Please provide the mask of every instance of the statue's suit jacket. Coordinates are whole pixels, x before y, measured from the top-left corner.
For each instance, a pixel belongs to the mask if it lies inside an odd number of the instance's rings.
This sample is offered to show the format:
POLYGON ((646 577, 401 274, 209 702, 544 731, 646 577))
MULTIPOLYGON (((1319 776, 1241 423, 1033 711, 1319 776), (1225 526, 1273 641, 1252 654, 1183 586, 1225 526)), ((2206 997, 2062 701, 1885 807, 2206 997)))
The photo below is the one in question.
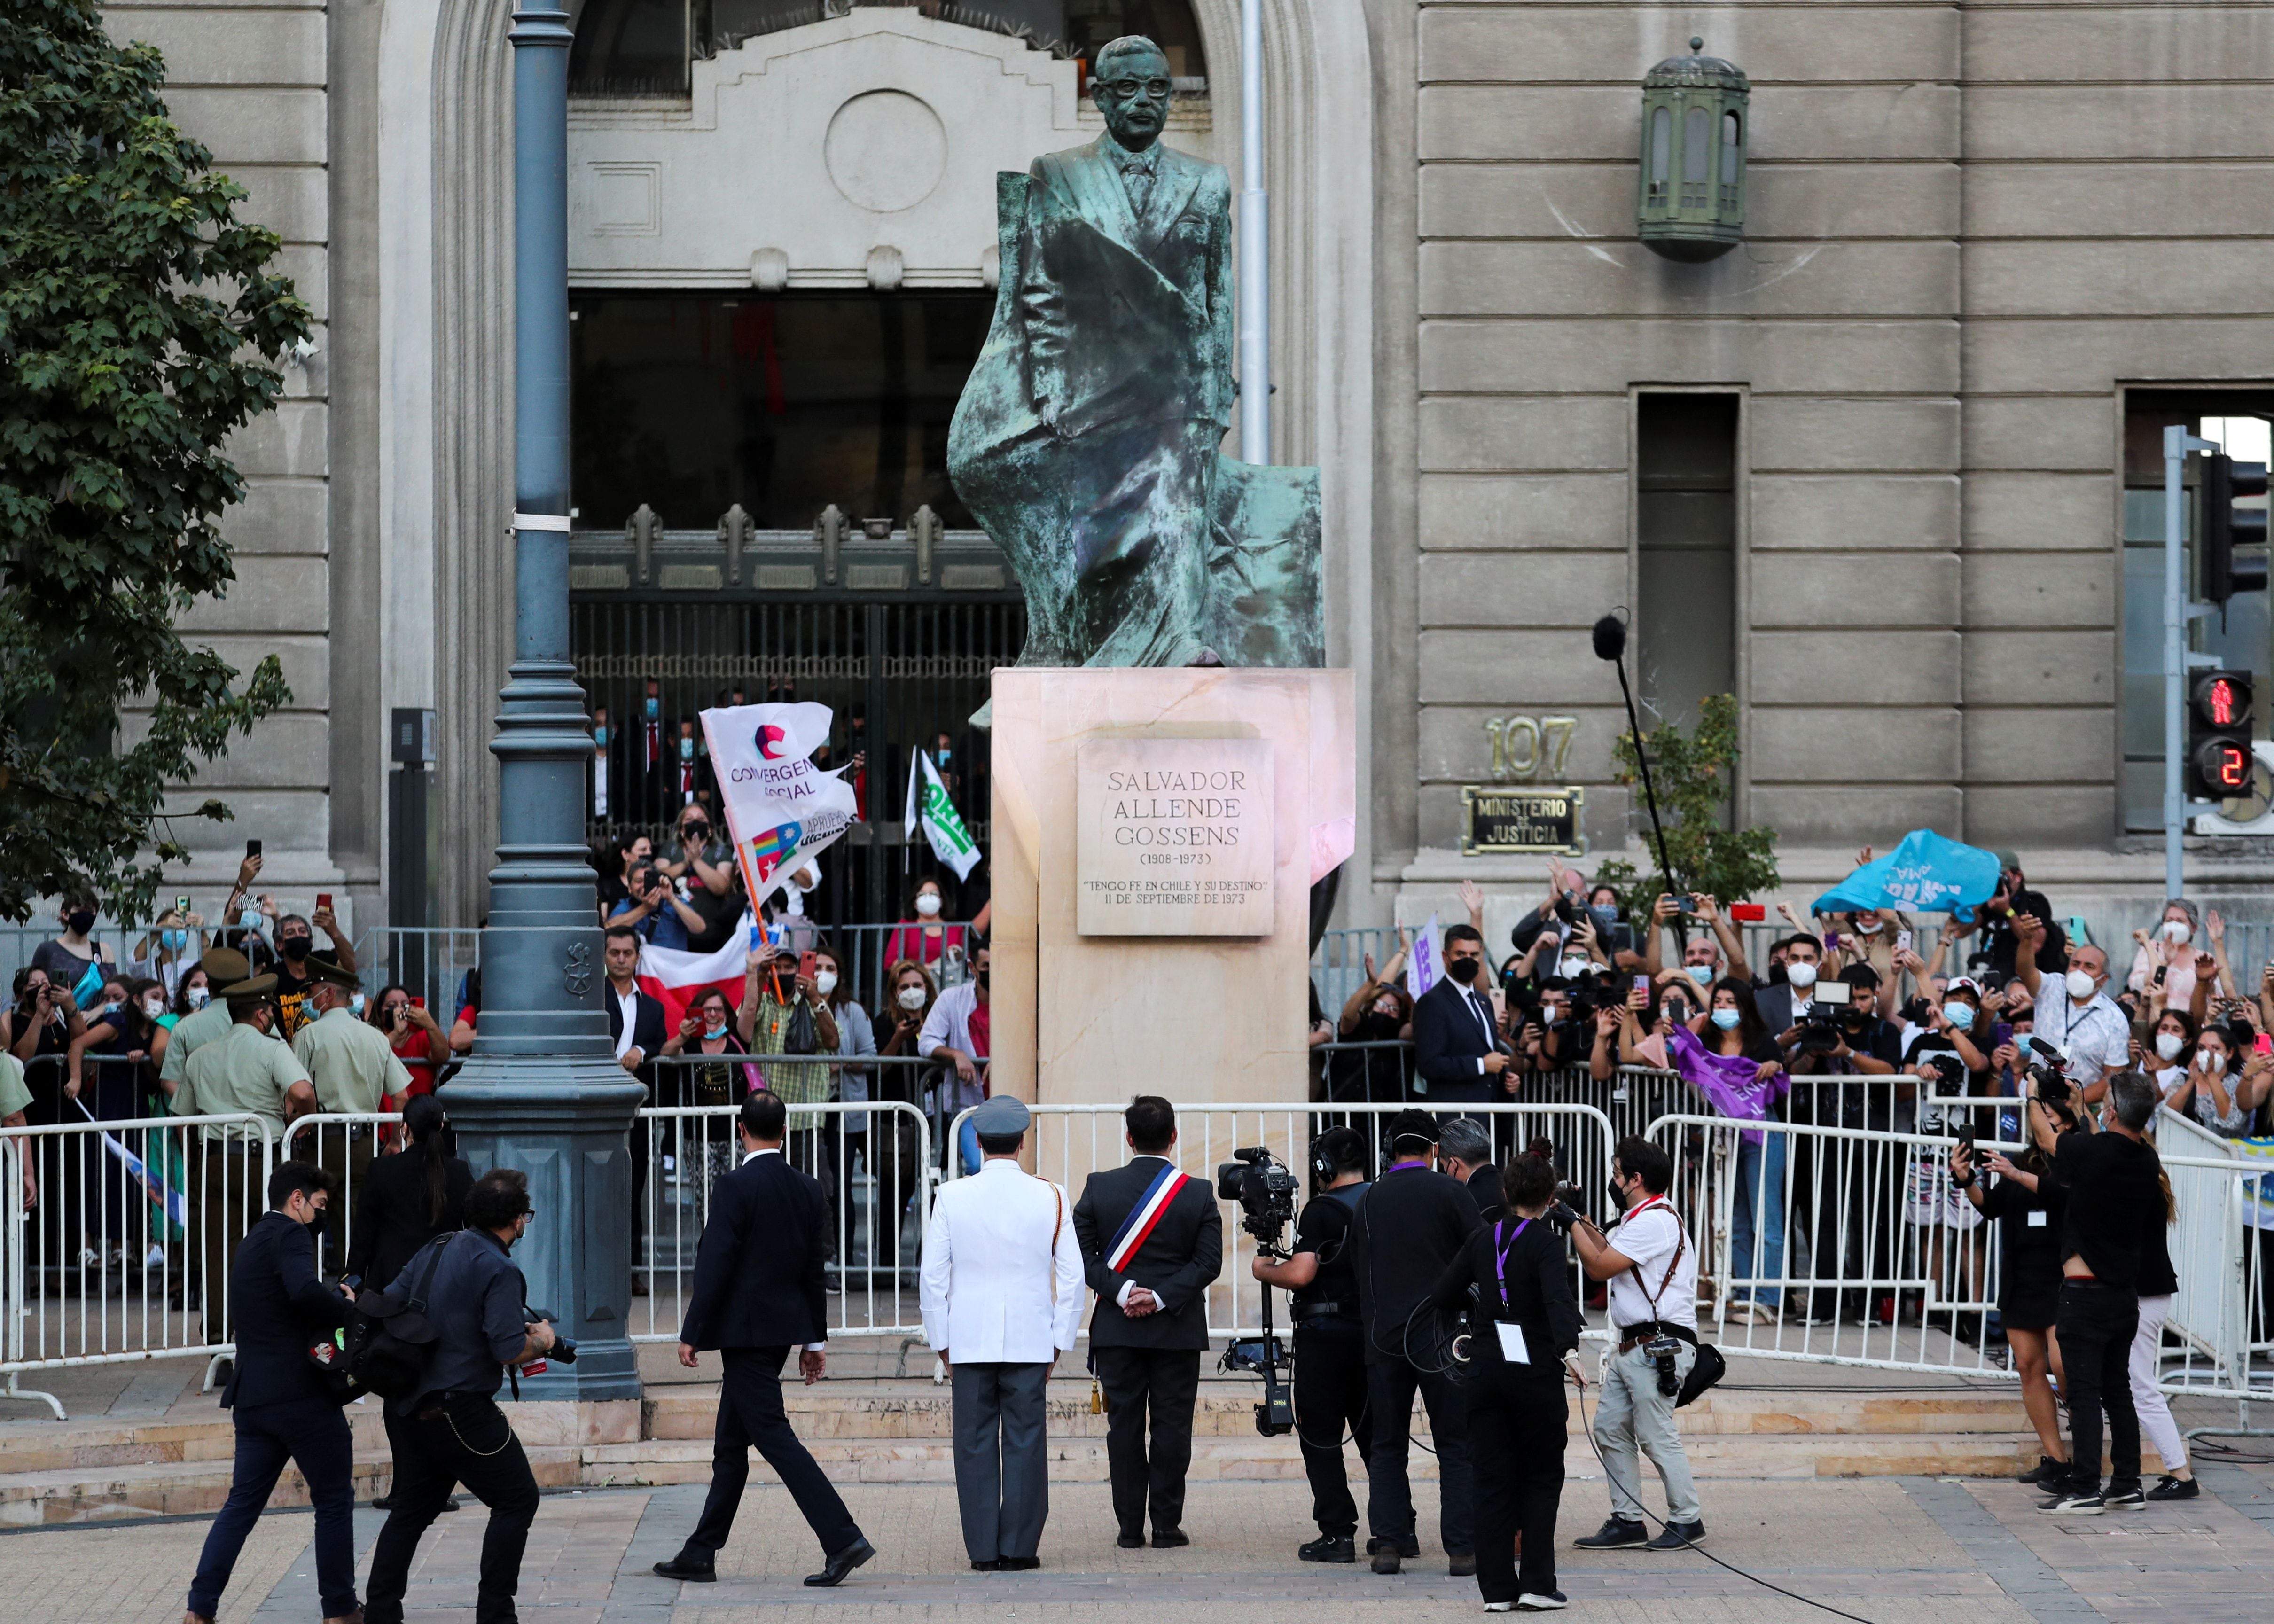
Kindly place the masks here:
POLYGON ((1156 144, 1156 168, 1141 219, 1133 208, 1120 169, 1121 149, 1104 136, 1087 146, 1039 157, 1033 164, 1017 294, 1025 336, 1026 381, 1030 402, 1054 408, 1060 435, 1178 418, 1229 427, 1231 405, 1231 186, 1224 169, 1156 144))

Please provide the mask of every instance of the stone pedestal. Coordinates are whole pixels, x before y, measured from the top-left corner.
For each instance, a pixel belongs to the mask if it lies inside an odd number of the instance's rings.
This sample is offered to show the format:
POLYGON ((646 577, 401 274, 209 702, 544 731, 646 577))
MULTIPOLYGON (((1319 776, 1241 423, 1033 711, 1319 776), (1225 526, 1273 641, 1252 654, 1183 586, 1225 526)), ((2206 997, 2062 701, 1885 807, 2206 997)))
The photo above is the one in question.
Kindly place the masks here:
POLYGON ((1356 805, 1354 684, 1348 670, 1186 669, 1010 669, 995 673, 992 705, 992 1087, 1040 1103, 1122 1102, 1135 1093, 1159 1093, 1181 1101, 1300 1101, 1307 1097, 1308 897, 1312 880, 1349 855, 1356 805))

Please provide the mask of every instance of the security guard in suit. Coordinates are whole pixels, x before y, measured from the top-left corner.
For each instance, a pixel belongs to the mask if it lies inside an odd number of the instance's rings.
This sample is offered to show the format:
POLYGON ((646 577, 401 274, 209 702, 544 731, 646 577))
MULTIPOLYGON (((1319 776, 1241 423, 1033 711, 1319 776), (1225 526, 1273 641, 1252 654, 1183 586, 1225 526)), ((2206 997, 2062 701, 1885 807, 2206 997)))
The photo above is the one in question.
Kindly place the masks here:
POLYGON ((1297 1432, 1321 1537, 1299 1547, 1300 1560, 1354 1563, 1358 1512, 1348 1482, 1342 1448, 1345 1426, 1355 1439, 1362 1460, 1370 1455, 1372 1438, 1364 1330, 1349 1240, 1356 1212, 1370 1186, 1364 1177, 1368 1149, 1363 1134, 1352 1127, 1329 1128, 1313 1142, 1312 1168, 1317 1195, 1299 1214, 1292 1255, 1284 1263, 1259 1255, 1251 1263, 1254 1279, 1290 1291, 1293 1334, 1293 1395, 1297 1432))
MULTIPOLYGON (((172 1115, 185 1116, 245 1114, 259 1118, 272 1142, 281 1139, 287 1122, 317 1108, 312 1084, 289 1047, 276 1038, 275 976, 264 975, 229 984, 221 993, 232 1024, 226 1034, 203 1043, 191 1057, 169 1104, 172 1115)), ((202 1311, 207 1342, 233 1341, 227 1287, 232 1259, 260 1211, 263 1139, 252 1124, 214 1124, 203 1126, 191 1191, 201 1245, 202 1311)))
POLYGON ((1174 1108, 1163 1097, 1140 1095, 1124 1113, 1133 1160, 1125 1167, 1090 1175, 1073 1216, 1088 1283, 1098 1296, 1090 1329, 1092 1357, 1108 1413, 1109 1470, 1120 1548, 1139 1548, 1148 1506, 1156 1549, 1189 1545, 1181 1523, 1201 1353, 1209 1346, 1205 1292, 1223 1267, 1222 1221, 1209 1182, 1183 1176, 1172 1161, 1176 1138, 1174 1108))
MULTIPOLYGON (((411 1079, 384 1034, 357 1013, 361 982, 356 973, 312 956, 306 962, 311 1016, 290 1041, 293 1054, 308 1074, 321 1113, 370 1116, 385 1109, 388 1097, 405 1094, 411 1079)), ((327 1124, 304 1132, 294 1154, 316 1161, 341 1180, 340 1217, 329 1230, 335 1258, 346 1257, 351 1242, 350 1229, 359 1211, 377 1150, 376 1125, 367 1123, 327 1124)))

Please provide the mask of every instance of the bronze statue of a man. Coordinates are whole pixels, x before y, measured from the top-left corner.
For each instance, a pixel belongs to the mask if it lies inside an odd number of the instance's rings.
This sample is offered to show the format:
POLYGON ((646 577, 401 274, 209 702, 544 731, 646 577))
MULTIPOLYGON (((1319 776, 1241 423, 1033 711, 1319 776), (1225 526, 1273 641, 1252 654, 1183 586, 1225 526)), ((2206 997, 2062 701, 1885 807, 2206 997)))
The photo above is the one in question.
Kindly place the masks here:
POLYGON ((1029 605, 1028 664, 1110 665, 1321 664, 1316 470, 1250 467, 1218 455, 1233 405, 1231 191, 1225 170, 1161 144, 1172 93, 1168 59, 1150 40, 1125 36, 1098 52, 1090 84, 1108 131, 1090 145, 1036 158, 1028 174, 999 179, 1001 280, 993 326, 951 426, 948 467, 959 493, 1011 560, 1029 605))

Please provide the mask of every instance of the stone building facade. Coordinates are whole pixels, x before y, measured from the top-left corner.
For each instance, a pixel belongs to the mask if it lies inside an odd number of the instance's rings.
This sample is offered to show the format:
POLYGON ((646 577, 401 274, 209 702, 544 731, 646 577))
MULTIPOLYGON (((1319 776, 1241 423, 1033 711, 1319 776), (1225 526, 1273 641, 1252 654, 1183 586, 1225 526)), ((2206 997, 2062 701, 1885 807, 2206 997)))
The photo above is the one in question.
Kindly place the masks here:
MULTIPOLYGON (((2274 286, 2262 268, 2274 190, 2274 6, 1564 4, 1265 0, 1277 456, 1325 474, 1331 659, 1357 670, 1365 726, 1359 848, 1341 911, 1354 924, 1426 908, 1463 875, 1532 887, 1539 860, 1460 856, 1462 786, 1525 781, 1584 786, 1593 852, 1631 838, 1627 796, 1608 781, 1619 692, 1585 630, 1610 605, 1632 609, 1645 703, 1683 717, 1704 691, 1737 695, 1745 749, 1735 815, 1779 830, 1799 885, 1916 826, 2031 853, 2031 873, 2129 907, 2153 893, 2153 552, 2142 547, 2154 429, 2164 420, 2233 425, 2243 446, 2274 402, 2274 286), (1635 237, 1641 78, 1697 35, 1751 79, 1744 242, 1707 265, 1660 259, 1635 237)), ((264 836, 279 897, 337 889, 365 921, 389 914, 388 719, 399 708, 436 712, 432 881, 440 922, 477 918, 496 818, 488 724, 510 647, 510 101, 506 0, 110 5, 112 30, 166 49, 175 114, 248 189, 323 327, 282 410, 245 438, 237 589, 193 624, 234 656, 281 651, 296 701, 210 776, 238 808, 192 877, 217 888, 247 833, 264 836)), ((577 20, 589 80, 571 104, 571 284, 580 298, 638 297, 772 367, 775 304, 755 339, 745 302, 940 299, 929 334, 991 285, 992 173, 1099 127, 1080 90, 1079 31, 1135 19, 1190 36, 1170 140, 1238 169, 1237 0, 1024 0, 1004 10, 708 0, 627 92, 639 0, 583 0, 577 20)), ((657 508, 656 556, 697 571, 658 602, 849 593, 807 547, 804 511, 757 523, 749 544, 775 563, 731 581, 710 563, 722 516, 691 495, 657 508)), ((611 508, 578 538, 594 603, 650 568, 611 508)), ((2199 631, 2199 646, 2268 669, 2263 598, 2199 631)), ((2206 843, 2202 871, 2238 895, 2268 875, 2257 839, 2206 843)), ((919 554, 912 499, 870 542, 873 583, 919 554)), ((763 685, 772 667, 747 652, 687 679, 763 685)))

